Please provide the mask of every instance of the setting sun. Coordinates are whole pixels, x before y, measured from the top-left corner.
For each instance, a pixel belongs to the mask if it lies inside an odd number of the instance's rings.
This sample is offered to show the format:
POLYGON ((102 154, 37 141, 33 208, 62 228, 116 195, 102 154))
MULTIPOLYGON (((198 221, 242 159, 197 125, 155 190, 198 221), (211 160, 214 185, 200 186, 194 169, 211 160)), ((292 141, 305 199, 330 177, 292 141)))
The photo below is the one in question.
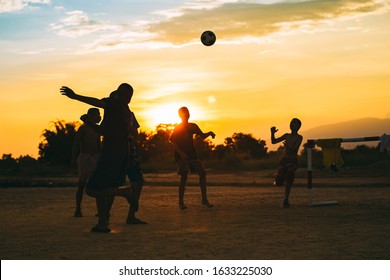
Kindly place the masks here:
MULTIPOLYGON (((309 134, 318 128, 343 122, 375 119, 388 125, 390 118, 388 94, 390 90, 390 37, 388 33, 390 18, 390 0, 309 1, 265 0, 241 1, 237 0, 115 1, 98 1, 98 6, 89 1, 22 0, 16 1, 0 1, 0 56, 2 62, 0 66, 1 125, 0 153, 16 156, 29 154, 37 158, 41 132, 54 120, 75 121, 89 108, 85 105, 68 100, 59 93, 59 88, 65 84, 81 94, 102 99, 124 82, 133 85, 134 96, 129 107, 135 112, 141 130, 152 131, 160 124, 179 123, 178 108, 187 106, 191 114, 190 122, 196 123, 205 130, 216 132, 215 144, 222 144, 225 138, 236 132, 252 133, 255 137, 266 140, 268 149, 277 149, 270 142, 269 128, 276 125, 284 133, 292 116, 303 120, 302 133, 305 137, 319 137, 319 133, 309 134), (200 36, 204 30, 212 30, 218 38, 214 46, 206 47, 201 43, 200 36), (125 1, 138 3, 122 5, 125 1)), ((351 137, 358 135, 379 135, 389 130, 382 124, 379 132, 371 126, 359 125, 357 131, 351 131, 351 137)), ((321 137, 345 136, 347 130, 343 129, 341 134, 331 130, 321 137)))
POLYGON ((190 121, 200 120, 201 113, 201 109, 195 106, 190 105, 186 105, 175 103, 166 103, 168 104, 163 104, 145 112, 145 119, 149 126, 154 127, 160 124, 176 124, 181 122, 178 112, 179 108, 185 106, 189 108, 190 114, 190 121))

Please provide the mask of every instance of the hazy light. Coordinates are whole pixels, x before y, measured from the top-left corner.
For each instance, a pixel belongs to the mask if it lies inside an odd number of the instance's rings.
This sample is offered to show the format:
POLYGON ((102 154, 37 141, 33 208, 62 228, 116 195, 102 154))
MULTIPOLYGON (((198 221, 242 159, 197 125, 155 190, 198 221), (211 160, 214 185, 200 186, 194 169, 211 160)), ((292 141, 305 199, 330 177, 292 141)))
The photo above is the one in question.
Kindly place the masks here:
POLYGON ((203 115, 202 110, 195 106, 190 105, 186 105, 175 103, 168 103, 166 104, 158 105, 154 108, 145 112, 144 114, 146 119, 150 126, 155 127, 160 124, 176 124, 181 122, 178 112, 179 108, 185 106, 189 109, 190 113, 190 122, 193 121, 200 120, 203 115))
POLYGON ((211 103, 215 103, 216 101, 216 100, 215 96, 209 96, 208 98, 208 102, 211 103))

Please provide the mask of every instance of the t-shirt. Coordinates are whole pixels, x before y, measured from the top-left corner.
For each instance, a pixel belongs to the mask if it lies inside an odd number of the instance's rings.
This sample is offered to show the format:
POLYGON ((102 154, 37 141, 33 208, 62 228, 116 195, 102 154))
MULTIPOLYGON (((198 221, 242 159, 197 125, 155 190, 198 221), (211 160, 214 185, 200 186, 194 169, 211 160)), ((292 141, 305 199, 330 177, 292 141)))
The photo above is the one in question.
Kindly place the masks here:
POLYGON ((131 118, 131 113, 127 105, 122 104, 116 100, 109 98, 101 99, 106 102, 107 105, 104 109, 104 114, 103 119, 101 125, 102 126, 104 139, 102 152, 119 153, 126 153, 128 144, 128 123, 131 118))
MULTIPOLYGON (((189 160, 193 160, 198 159, 198 155, 195 148, 193 140, 193 135, 202 133, 200 129, 197 124, 191 123, 182 123, 177 125, 174 130, 169 140, 177 145, 187 156, 189 160)), ((181 158, 180 155, 175 150, 175 160, 180 162, 181 158)))

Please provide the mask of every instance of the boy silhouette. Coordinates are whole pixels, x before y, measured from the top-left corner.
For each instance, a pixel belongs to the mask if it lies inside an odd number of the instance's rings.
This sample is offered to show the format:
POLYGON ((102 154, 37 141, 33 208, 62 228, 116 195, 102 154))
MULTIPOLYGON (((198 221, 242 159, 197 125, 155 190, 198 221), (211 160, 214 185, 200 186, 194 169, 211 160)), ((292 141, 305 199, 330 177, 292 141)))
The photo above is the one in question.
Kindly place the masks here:
MULTIPOLYGON (((73 217, 82 217, 81 206, 84 191, 87 181, 96 167, 99 156, 101 145, 100 135, 92 128, 84 123, 79 128, 77 131, 73 146, 72 153, 72 165, 75 166, 77 165, 78 177, 79 177, 78 188, 76 194, 76 209, 73 217)), ((92 122, 96 124, 100 122, 101 118, 100 113, 98 108, 90 108, 85 116, 92 122)))
POLYGON ((301 126, 301 122, 298 118, 293 118, 290 123, 291 133, 284 133, 280 138, 275 138, 275 133, 279 130, 275 127, 271 127, 271 140, 272 144, 275 144, 284 141, 285 150, 283 155, 279 163, 277 174, 275 176, 275 180, 274 185, 281 186, 285 183, 284 197, 283 204, 283 208, 290 208, 289 199, 291 190, 294 180, 295 176, 295 172, 298 166, 298 151, 301 144, 303 137, 297 133, 301 126))
MULTIPOLYGON (((139 201, 144 181, 143 173, 140 164, 138 156, 136 152, 135 142, 138 135, 138 129, 140 126, 136 118, 134 113, 130 110, 130 116, 129 121, 131 125, 131 129, 128 135, 128 161, 125 168, 122 173, 118 181, 118 185, 126 185, 126 174, 129 179, 132 190, 134 195, 131 203, 126 221, 127 224, 147 224, 147 222, 141 220, 134 215, 139 209, 139 201)), ((88 119, 89 116, 83 115, 81 119, 86 122, 86 124, 92 128, 98 133, 102 135, 103 131, 103 128, 95 123, 88 119)), ((110 217, 110 211, 112 207, 114 201, 114 197, 108 198, 107 217, 110 217)), ((117 91, 115 91, 110 94, 109 98, 115 100, 117 97, 117 91)))
POLYGON ((189 169, 190 171, 199 175, 199 180, 202 198, 202 204, 208 207, 214 207, 209 202, 207 198, 206 177, 206 173, 199 158, 193 142, 193 135, 197 135, 204 139, 210 136, 214 139, 215 135, 212 131, 205 133, 203 133, 196 123, 189 123, 190 113, 187 107, 181 107, 178 111, 180 117, 182 121, 179 125, 176 126, 169 140, 173 144, 175 160, 178 167, 177 171, 180 176, 179 193, 179 207, 182 211, 188 207, 184 203, 185 186, 187 181, 189 169))
POLYGON ((99 99, 76 94, 73 90, 65 86, 61 87, 60 92, 64 95, 68 97, 93 106, 104 109, 104 115, 102 123, 100 127, 104 138, 101 153, 95 170, 89 179, 86 186, 86 194, 96 198, 98 209, 98 224, 90 230, 93 232, 102 232, 107 233, 111 231, 108 227, 108 218, 109 200, 116 196, 120 196, 125 197, 130 204, 133 199, 133 193, 132 188, 128 187, 124 188, 119 188, 122 174, 126 167, 128 160, 128 133, 134 131, 134 129, 129 121, 131 113, 128 106, 131 100, 133 93, 133 88, 128 84, 122 83, 116 91, 116 98, 107 98, 99 99))

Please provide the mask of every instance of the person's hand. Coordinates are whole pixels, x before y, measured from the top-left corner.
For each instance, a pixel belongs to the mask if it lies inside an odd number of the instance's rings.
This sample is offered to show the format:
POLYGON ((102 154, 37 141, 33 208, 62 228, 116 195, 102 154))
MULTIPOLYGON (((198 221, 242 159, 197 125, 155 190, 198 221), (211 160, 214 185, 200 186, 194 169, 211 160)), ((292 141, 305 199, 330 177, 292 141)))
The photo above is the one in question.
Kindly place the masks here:
POLYGON ((61 91, 62 95, 64 95, 72 99, 75 99, 76 95, 76 94, 73 90, 68 87, 64 86, 63 85, 60 89, 60 93, 61 91))
POLYGON ((275 133, 279 130, 278 129, 277 130, 275 126, 273 127, 271 127, 271 133, 275 133))
POLYGON ((209 133, 212 138, 213 139, 214 139, 216 135, 215 134, 214 132, 211 132, 209 133))

